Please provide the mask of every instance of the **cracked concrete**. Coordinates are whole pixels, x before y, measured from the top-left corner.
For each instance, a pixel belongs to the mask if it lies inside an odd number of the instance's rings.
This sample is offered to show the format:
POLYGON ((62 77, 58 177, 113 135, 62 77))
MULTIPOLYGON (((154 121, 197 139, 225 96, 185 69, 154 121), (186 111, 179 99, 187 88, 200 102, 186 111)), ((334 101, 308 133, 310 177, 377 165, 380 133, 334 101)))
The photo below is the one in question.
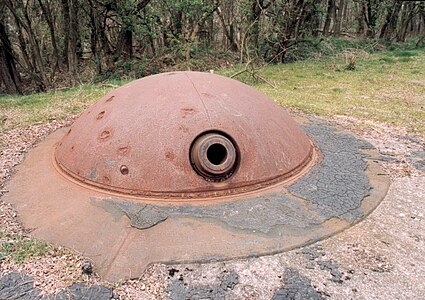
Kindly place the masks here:
POLYGON ((425 148, 424 146, 424 151, 420 151, 414 152, 412 154, 408 156, 408 160, 412 163, 417 170, 424 171, 425 173, 425 148))
POLYGON ((270 193, 229 203, 204 206, 164 206, 140 204, 136 202, 113 199, 102 199, 99 205, 116 215, 121 214, 113 209, 119 210, 129 218, 132 226, 139 229, 145 229, 154 226, 170 217, 189 217, 203 219, 207 218, 216 220, 238 229, 245 230, 252 230, 264 233, 268 233, 279 225, 282 231, 289 227, 296 228, 308 228, 314 225, 319 225, 332 218, 340 218, 352 223, 364 216, 361 206, 362 200, 368 195, 371 188, 368 178, 364 171, 368 165, 365 159, 370 156, 361 150, 374 148, 371 144, 348 134, 342 133, 328 123, 311 120, 312 124, 303 126, 305 130, 310 136, 323 155, 323 159, 315 165, 309 173, 279 193, 270 193))
POLYGON ((311 209, 318 211, 327 218, 336 217, 340 217, 352 222, 363 216, 363 212, 360 210, 361 202, 369 192, 370 186, 368 179, 364 172, 367 166, 365 159, 368 156, 360 150, 373 148, 372 144, 356 138, 351 135, 338 133, 335 129, 324 123, 313 126, 304 126, 305 131, 317 142, 317 145, 323 154, 323 160, 318 164, 306 175, 289 187, 289 191, 294 194, 307 200, 311 209))
POLYGON ((283 287, 277 290, 273 296, 272 300, 300 300, 305 299, 318 300, 325 298, 311 286, 311 280, 307 277, 300 275, 298 271, 294 269, 289 268, 285 270, 283 282, 284 283, 283 287))
POLYGON ((113 298, 112 289, 101 286, 90 286, 80 283, 75 283, 58 293, 47 295, 42 295, 40 290, 35 286, 31 277, 27 275, 16 272, 12 272, 0 278, 0 299, 21 300, 97 300, 109 300, 113 298))
MULTIPOLYGON (((238 273, 239 282, 233 289, 226 292, 226 299, 339 299, 422 299, 425 292, 425 176, 400 178, 395 180, 387 196, 378 208, 363 221, 339 234, 310 246, 276 255, 218 263, 173 265, 172 267, 185 273, 185 278, 197 278, 207 274, 211 279, 225 271, 238 273)), ((171 284, 176 278, 170 277, 166 279, 166 284, 171 284)), ((187 281, 189 285, 194 281, 187 281)))

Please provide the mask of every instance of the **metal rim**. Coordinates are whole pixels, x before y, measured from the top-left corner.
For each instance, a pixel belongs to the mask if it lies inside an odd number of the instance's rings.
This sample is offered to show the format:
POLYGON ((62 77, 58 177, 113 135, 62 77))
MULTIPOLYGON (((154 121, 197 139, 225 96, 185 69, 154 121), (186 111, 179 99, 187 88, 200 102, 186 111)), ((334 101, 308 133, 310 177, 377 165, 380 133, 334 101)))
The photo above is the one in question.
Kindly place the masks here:
POLYGON ((198 137, 194 142, 191 148, 190 155, 191 163, 195 171, 206 179, 214 181, 222 181, 228 179, 235 171, 237 164, 238 157, 236 148, 232 141, 221 133, 207 133, 198 137))

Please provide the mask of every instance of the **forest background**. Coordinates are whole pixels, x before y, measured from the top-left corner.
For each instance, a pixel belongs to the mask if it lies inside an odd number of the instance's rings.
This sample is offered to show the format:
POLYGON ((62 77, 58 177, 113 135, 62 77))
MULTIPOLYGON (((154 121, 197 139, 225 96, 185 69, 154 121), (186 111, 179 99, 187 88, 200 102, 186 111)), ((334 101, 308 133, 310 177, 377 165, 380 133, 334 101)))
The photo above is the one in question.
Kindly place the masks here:
MULTIPOLYGON (((94 83, 117 79, 130 79, 170 70, 206 70, 240 64, 252 66, 252 73, 258 67, 268 64, 286 63, 302 59, 317 58, 353 49, 369 52, 391 49, 395 47, 422 48, 425 42, 425 1, 373 0, 117 0, 0 0, 0 94, 21 94, 69 87, 84 83, 94 83)), ((348 66, 355 64, 353 56, 348 58, 348 66)))

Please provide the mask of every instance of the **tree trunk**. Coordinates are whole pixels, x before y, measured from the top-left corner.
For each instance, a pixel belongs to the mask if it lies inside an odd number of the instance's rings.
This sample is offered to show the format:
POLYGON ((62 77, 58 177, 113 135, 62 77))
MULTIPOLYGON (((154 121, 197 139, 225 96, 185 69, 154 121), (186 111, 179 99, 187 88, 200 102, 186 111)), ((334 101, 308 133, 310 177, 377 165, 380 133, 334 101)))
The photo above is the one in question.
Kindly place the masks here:
POLYGON ((69 5, 68 0, 61 0, 62 10, 62 18, 64 43, 63 52, 62 57, 63 55, 63 61, 66 66, 66 67, 69 71, 69 63, 68 54, 70 30, 70 20, 69 5))
POLYGON ((221 11, 221 8, 219 7, 218 6, 216 12, 222 26, 223 31, 230 45, 230 49, 233 51, 239 51, 239 48, 237 44, 234 39, 234 35, 233 32, 232 27, 231 25, 229 29, 228 26, 227 26, 221 11))
POLYGON ((96 73, 99 75, 103 74, 102 73, 102 56, 101 49, 97 46, 100 44, 99 39, 99 34, 100 28, 99 23, 99 19, 96 14, 97 14, 97 11, 92 0, 88 0, 89 6, 89 21, 91 34, 90 41, 90 46, 92 54, 93 55, 96 67, 96 73))
POLYGON ((252 0, 252 7, 250 23, 252 24, 251 37, 252 43, 255 50, 257 51, 259 43, 260 24, 261 8, 258 0, 252 0))
POLYGON ((421 36, 417 42, 416 45, 418 47, 423 47, 425 44, 425 4, 423 1, 419 6, 419 12, 422 18, 422 29, 421 36))
POLYGON ((334 34, 334 35, 338 36, 339 35, 341 31, 341 27, 343 18, 343 13, 345 9, 346 3, 346 1, 344 0, 340 0, 339 3, 338 8, 337 15, 335 19, 334 34))
POLYGON ((314 0, 312 4, 311 10, 310 13, 310 21, 307 23, 310 23, 309 29, 312 35, 316 37, 319 36, 320 32, 320 24, 321 26, 320 17, 321 17, 320 14, 318 7, 320 7, 320 0, 314 0))
POLYGON ((2 81, 5 85, 7 93, 12 94, 17 93, 22 94, 21 83, 19 74, 16 69, 15 58, 12 47, 9 37, 7 33, 5 24, 3 20, 3 15, 4 14, 0 13, 0 84, 2 81))
POLYGON ((16 1, 9 0, 5 0, 6 5, 12 13, 17 23, 25 29, 31 48, 31 52, 34 61, 33 65, 34 69, 34 73, 38 73, 40 80, 39 84, 41 89, 44 90, 49 87, 49 82, 46 75, 45 67, 38 41, 32 27, 31 19, 24 4, 22 0, 14 0, 16 1), (19 11, 22 15, 22 17, 20 16, 19 11), (16 5, 15 8, 14 1, 16 5))
POLYGON ((357 35, 359 36, 363 36, 365 33, 365 22, 364 20, 365 10, 364 6, 359 3, 356 2, 355 5, 356 16, 357 26, 357 35))
POLYGON ((69 0, 69 13, 70 29, 69 33, 68 50, 68 58, 69 72, 72 77, 72 81, 78 80, 77 75, 79 58, 77 53, 78 49, 77 48, 79 39, 78 32, 79 32, 78 27, 78 0, 69 0))
POLYGON ((402 2, 398 0, 393 0, 392 6, 388 8, 386 19, 381 29, 379 37, 380 39, 391 40, 397 28, 397 24, 400 10, 401 10, 402 2))
POLYGON ((215 6, 209 11, 205 12, 204 13, 200 18, 200 19, 196 21, 195 25, 188 33, 186 39, 188 42, 188 46, 186 49, 185 57, 187 61, 190 59, 190 52, 193 44, 195 43, 197 35, 198 35, 199 31, 209 17, 211 17, 218 8, 219 6, 219 2, 216 2, 215 6))
POLYGON ((32 63, 29 57, 27 44, 24 38, 23 30, 20 24, 18 23, 16 23, 18 35, 19 47, 23 58, 27 68, 34 71, 36 69, 32 63))
MULTIPOLYGON (((122 53, 125 53, 127 57, 132 58, 133 56, 133 30, 130 25, 124 22, 119 33, 116 46, 115 48, 114 61, 117 61, 121 57, 122 53)), ((145 9, 145 7, 149 4, 150 0, 143 0, 137 3, 135 10, 130 10, 125 12, 122 16, 124 18, 136 14, 145 9)))
POLYGON ((412 18, 414 14, 415 7, 415 3, 404 3, 403 8, 402 14, 401 23, 397 39, 398 42, 404 42, 406 38, 408 30, 409 25, 411 25, 412 18))
POLYGON ((336 9, 335 0, 329 0, 328 3, 326 17, 324 26, 323 31, 323 35, 328 35, 330 34, 331 24, 335 17, 335 11, 336 9))
POLYGON ((64 37, 64 45, 63 54, 65 65, 67 66, 70 78, 69 78, 72 84, 75 84, 78 79, 77 77, 78 73, 78 60, 77 47, 79 39, 78 20, 78 0, 61 0, 62 10, 63 23, 64 37))
POLYGON ((46 3, 46 5, 41 1, 43 0, 38 0, 38 2, 43 13, 46 21, 48 25, 51 39, 51 45, 52 43, 54 61, 53 66, 54 71, 53 74, 58 68, 59 70, 59 53, 56 40, 55 28, 54 26, 53 19, 49 2, 46 3))
POLYGON ((374 10, 374 5, 373 0, 369 0, 362 3, 363 7, 364 19, 367 26, 366 31, 366 37, 370 38, 374 38, 376 33, 375 31, 376 29, 376 21, 377 21, 376 17, 376 13, 374 10))

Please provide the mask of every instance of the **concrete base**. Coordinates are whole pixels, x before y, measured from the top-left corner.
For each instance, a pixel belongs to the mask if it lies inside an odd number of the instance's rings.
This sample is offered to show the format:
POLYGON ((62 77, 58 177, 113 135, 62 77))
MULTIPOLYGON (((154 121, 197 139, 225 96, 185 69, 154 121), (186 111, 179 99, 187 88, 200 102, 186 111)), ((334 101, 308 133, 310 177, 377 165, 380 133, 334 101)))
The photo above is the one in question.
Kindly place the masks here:
POLYGON ((94 261, 97 272, 109 281, 138 277, 148 265, 154 262, 170 263, 203 262, 273 254, 311 243, 336 233, 356 223, 373 210, 385 196, 389 185, 389 179, 380 168, 378 155, 369 144, 326 124, 312 121, 304 127, 324 157, 303 177, 291 184, 281 184, 262 191, 210 205, 162 205, 147 199, 134 199, 83 187, 65 177, 56 170, 52 157, 54 147, 66 130, 56 131, 31 152, 7 187, 10 192, 4 196, 4 201, 14 204, 25 227, 32 230, 34 237, 75 249, 94 261))

